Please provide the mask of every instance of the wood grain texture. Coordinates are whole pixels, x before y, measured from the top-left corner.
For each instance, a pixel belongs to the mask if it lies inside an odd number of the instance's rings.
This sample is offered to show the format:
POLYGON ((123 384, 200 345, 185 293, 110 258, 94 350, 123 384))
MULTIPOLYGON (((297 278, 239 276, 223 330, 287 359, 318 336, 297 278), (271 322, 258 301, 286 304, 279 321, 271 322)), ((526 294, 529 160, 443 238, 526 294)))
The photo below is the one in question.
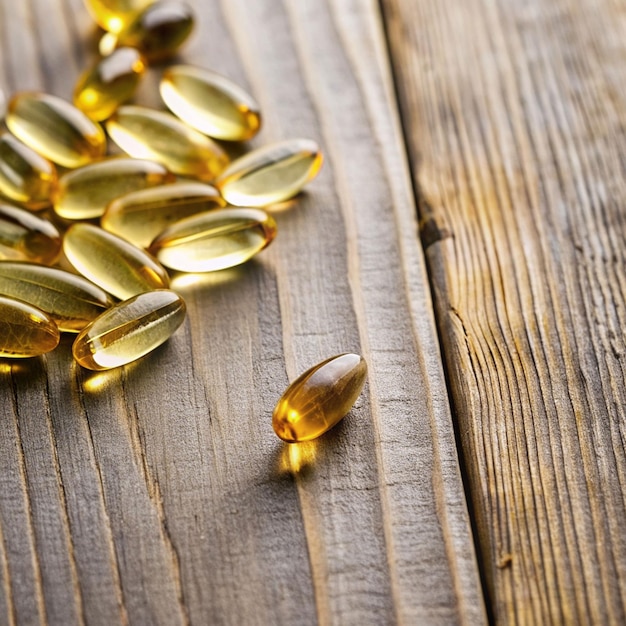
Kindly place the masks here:
POLYGON ((626 84, 625 12, 623 3, 595 0, 520 3, 507 0, 477 0, 446 2, 384 0, 385 15, 416 182, 421 198, 421 229, 435 295, 437 313, 488 584, 497 623, 567 623, 622 624, 626 619, 626 393, 624 324, 626 307, 624 240, 626 84))
MULTIPOLYGON (((244 267, 201 277, 176 276, 173 285, 187 300, 189 315, 185 324, 167 344, 140 362, 103 375, 83 371, 71 362, 71 337, 46 358, 0 367, 0 624, 281 624, 482 623, 485 615, 426 275, 378 4, 343 0, 294 2, 229 0, 222 3, 196 0, 197 30, 179 60, 217 69, 253 91, 264 111, 264 129, 253 146, 298 135, 317 139, 323 147, 327 162, 321 175, 289 209, 276 213, 280 236, 264 254, 244 267), (317 443, 298 446, 283 445, 271 431, 271 410, 290 379, 317 362, 342 351, 362 352, 369 364, 368 387, 344 422, 317 443)), ((80 0, 0 1, 0 87, 6 92, 37 87, 68 98, 79 70, 93 59, 94 30, 80 0)), ((137 100, 161 107, 156 92, 160 69, 153 67, 137 100)))

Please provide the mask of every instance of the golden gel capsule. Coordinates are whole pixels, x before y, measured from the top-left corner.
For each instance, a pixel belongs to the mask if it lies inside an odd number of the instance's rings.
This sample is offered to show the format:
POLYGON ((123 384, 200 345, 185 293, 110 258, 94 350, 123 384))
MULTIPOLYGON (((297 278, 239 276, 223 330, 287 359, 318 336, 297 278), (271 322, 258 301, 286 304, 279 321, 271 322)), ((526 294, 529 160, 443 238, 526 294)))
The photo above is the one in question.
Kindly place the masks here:
POLYGON ((183 218, 205 211, 223 207, 225 203, 218 191, 212 186, 197 182, 180 182, 142 190, 124 195, 110 203, 101 219, 101 227, 126 239, 139 247, 147 248, 156 236, 168 227, 183 218))
POLYGON ((117 33, 129 24, 144 9, 155 1, 153 0, 85 0, 85 5, 94 19, 103 29, 113 33, 117 33))
POLYGON ((278 437, 289 443, 307 441, 318 437, 337 424, 350 410, 362 390, 367 372, 366 363, 362 357, 356 354, 342 354, 330 358, 311 368, 291 383, 276 405, 273 414, 273 427, 278 437))
POLYGON ((0 263, 0 294, 22 300, 46 312, 55 321, 60 331, 71 332, 78 332, 92 320, 114 304, 106 292, 92 283, 81 277, 66 271, 32 263, 4 261, 0 263))
POLYGON ((0 194, 32 210, 38 210, 51 205, 50 196, 57 182, 56 168, 53 164, 9 133, 0 136, 0 194))
POLYGON ((168 290, 158 290, 140 294, 113 307, 97 318, 78 335, 73 346, 73 354, 76 361, 83 367, 93 370, 106 370, 127 364, 145 355, 166 341, 184 321, 186 309, 184 302, 175 292, 168 290))
POLYGON ((60 338, 60 332, 53 320, 41 310, 23 301, 3 296, 0 296, 0 357, 25 358, 41 355, 51 351, 58 345, 60 338))
POLYGON ((175 177, 161 164, 147 160, 115 157, 103 160, 65 174, 60 179, 53 199, 55 212, 62 218, 73 220, 98 218, 103 214, 108 204, 117 197, 141 189, 175 182, 175 177))
POLYGON ((132 105, 121 106, 117 111, 106 123, 108 134, 115 143, 129 155, 138 158, 152 159, 163 164, 173 173, 209 181, 222 171, 227 164, 228 159, 224 151, 212 140, 189 127, 169 113, 132 105))
POLYGON ((160 92, 164 102, 171 111, 190 126, 211 137, 222 140, 241 141, 250 139, 258 132, 261 122, 260 107, 250 95, 237 85, 228 79, 211 71, 192 66, 178 65, 165 70, 160 85, 160 92))
POLYGON ((118 47, 130 47, 138 49, 149 62, 160 61, 173 55, 187 38, 193 29, 194 21, 193 12, 189 6, 181 2, 162 0, 151 4, 138 14, 118 34, 108 33, 103 36, 99 44, 99 51, 105 57, 118 47))
POLYGON ((61 249, 61 236, 58 230, 50 221, 41 218, 21 208, 0 204, 0 260, 22 260, 51 265, 58 259, 61 249))
POLYGON ((169 284, 169 278, 163 267, 149 254, 123 239, 96 226, 85 223, 78 223, 71 226, 66 233, 63 242, 63 250, 68 260, 79 273, 109 293, 123 300, 146 291, 167 288, 169 284))
POLYGON ((306 139, 292 139, 254 150, 231 163, 214 182, 228 203, 238 206, 251 206, 260 207, 284 201, 299 193, 304 185, 315 177, 321 168, 323 158, 318 146, 314 141, 306 139))
POLYGON ((133 96, 146 68, 145 62, 138 51, 132 48, 121 48, 114 51, 111 55, 100 60, 90 69, 83 73, 77 82, 74 92, 74 105, 94 121, 101 121, 110 117, 121 104, 133 96))
POLYGON ((21 92, 14 95, 9 102, 6 123, 12 133, 31 148, 46 158, 62 166, 70 168, 79 167, 104 156, 106 149, 106 139, 103 129, 70 103, 60 98, 47 94, 32 92, 21 92))
POLYGON ((227 208, 195 215, 179 221, 159 235, 150 246, 149 251, 164 265, 169 268, 186 272, 202 272, 220 270, 244 263, 271 243, 276 234, 276 224, 273 218, 260 209, 248 208, 227 208))

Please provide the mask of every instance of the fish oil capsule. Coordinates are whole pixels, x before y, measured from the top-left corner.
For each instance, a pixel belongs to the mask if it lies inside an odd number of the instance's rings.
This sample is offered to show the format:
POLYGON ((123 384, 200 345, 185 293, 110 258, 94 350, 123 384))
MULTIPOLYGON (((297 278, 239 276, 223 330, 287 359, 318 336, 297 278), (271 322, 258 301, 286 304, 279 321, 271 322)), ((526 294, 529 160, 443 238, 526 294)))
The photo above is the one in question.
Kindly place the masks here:
POLYGON ((56 168, 52 163, 16 138, 7 132, 0 136, 0 194, 32 210, 42 209, 50 205, 50 196, 57 182, 56 168))
POLYGON ((164 72, 160 85, 160 92, 164 102, 171 111, 189 125, 208 136, 223 140, 236 141, 248 140, 258 132, 261 123, 260 108, 256 101, 240 87, 228 79, 211 71, 192 66, 178 65, 169 68, 164 72))
POLYGON ((60 331, 69 332, 78 332, 96 317, 114 304, 109 295, 99 287, 79 276, 63 270, 32 263, 4 261, 0 263, 0 294, 16 298, 35 306, 48 314, 56 323, 60 331))
POLYGON ((193 29, 194 21, 193 12, 189 6, 181 2, 163 0, 152 3, 134 17, 135 18, 116 34, 107 32, 102 38, 99 44, 100 53, 105 57, 118 47, 132 47, 138 49, 149 62, 160 61, 173 55, 187 38, 193 29))
POLYGON ((306 139, 292 139, 260 148, 252 151, 231 163, 214 182, 228 203, 238 206, 249 206, 260 207, 284 201, 298 194, 304 185, 315 177, 321 168, 323 158, 318 146, 314 141, 306 139))
POLYGON ((106 138, 103 129, 91 120, 81 111, 65 100, 48 94, 32 92, 21 92, 14 95, 9 102, 6 123, 10 131, 19 139, 41 155, 57 164, 70 168, 79 167, 104 156, 106 149, 106 138))
POLYGON ((116 198, 130 192, 145 188, 174 182, 175 178, 163 165, 149 160, 116 157, 102 160, 65 174, 59 180, 57 188, 53 195, 54 209, 59 216, 67 219, 74 220, 98 218, 103 214, 108 204, 116 198))
POLYGON ((141 11, 151 4, 155 0, 85 0, 85 5, 96 22, 105 30, 113 33, 117 33, 130 23, 141 11))
POLYGON ((167 288, 169 284, 169 278, 165 270, 152 256, 123 239, 96 226, 85 223, 75 223, 66 232, 63 242, 63 250, 68 260, 79 273, 109 293, 121 299, 125 299, 146 291, 167 288))
POLYGON ((362 390, 367 372, 366 363, 362 357, 356 354, 342 354, 330 358, 306 371, 290 385, 278 402, 273 413, 273 428, 279 438, 290 443, 307 441, 318 437, 337 424, 350 410, 362 390))
POLYGON ((113 307, 97 318, 80 333, 73 344, 73 354, 76 361, 83 367, 93 370, 106 370, 127 364, 145 355, 166 341, 184 321, 186 309, 184 302, 175 292, 168 290, 158 290, 140 294, 113 307))
POLYGON ((156 236, 180 219, 205 211, 223 207, 225 203, 218 191, 212 186, 197 182, 181 182, 150 188, 130 193, 114 200, 110 203, 101 219, 101 227, 124 238, 139 247, 147 248, 156 236))
POLYGON ((207 137, 189 127, 169 113, 132 105, 121 106, 117 111, 106 123, 107 132, 112 140, 129 155, 138 158, 152 159, 161 163, 174 173, 210 181, 223 170, 228 161, 226 154, 217 144, 207 137))
POLYGON ((276 224, 273 218, 260 209, 228 208, 199 214, 180 220, 157 237, 148 249, 164 265, 172 269, 188 272, 202 272, 220 270, 242 264, 263 249, 274 239, 276 232, 276 224))
POLYGON ((0 296, 0 357, 19 358, 26 358, 41 355, 51 351, 58 345, 60 338, 60 332, 53 320, 45 313, 37 308, 25 302, 12 298, 0 296))
POLYGON ((41 218, 23 209, 7 205, 0 205, 0 259, 33 261, 42 264, 51 265, 58 259, 61 249, 61 235, 55 226, 49 221, 41 218))
POLYGON ((94 121, 101 121, 109 118, 121 104, 132 97, 146 68, 146 64, 138 51, 132 48, 119 48, 109 56, 101 59, 90 69, 81 75, 76 84, 73 97, 74 105, 94 121))

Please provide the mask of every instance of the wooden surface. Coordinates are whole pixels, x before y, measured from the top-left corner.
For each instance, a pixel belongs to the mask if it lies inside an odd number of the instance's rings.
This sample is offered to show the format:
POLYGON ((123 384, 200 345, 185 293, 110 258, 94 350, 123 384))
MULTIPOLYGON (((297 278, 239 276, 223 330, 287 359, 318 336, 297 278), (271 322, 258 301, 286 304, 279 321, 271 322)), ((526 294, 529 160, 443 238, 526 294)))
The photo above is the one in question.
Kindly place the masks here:
MULTIPOLYGON (((261 103, 265 127, 252 146, 299 135, 319 140, 327 159, 322 174, 291 207, 276 213, 280 232, 275 243, 247 266, 202 277, 176 277, 172 285, 186 298, 190 313, 184 326, 166 345, 134 365, 106 374, 90 374, 71 363, 71 337, 45 359, 0 363, 0 624, 451 624, 623 623, 626 619, 625 294, 624 222, 625 10, 619 0, 448 0, 321 0, 193 0, 198 19, 195 35, 177 60, 213 68, 247 87, 261 103), (271 431, 271 408, 290 380, 316 362, 342 351, 361 352, 369 364, 368 386, 347 419, 315 444, 283 445, 271 431)), ((95 30, 80 0, 0 0, 0 90, 40 89, 69 98, 78 73, 94 58, 95 30)), ((156 90, 160 68, 153 68, 137 100, 160 107, 156 90)))

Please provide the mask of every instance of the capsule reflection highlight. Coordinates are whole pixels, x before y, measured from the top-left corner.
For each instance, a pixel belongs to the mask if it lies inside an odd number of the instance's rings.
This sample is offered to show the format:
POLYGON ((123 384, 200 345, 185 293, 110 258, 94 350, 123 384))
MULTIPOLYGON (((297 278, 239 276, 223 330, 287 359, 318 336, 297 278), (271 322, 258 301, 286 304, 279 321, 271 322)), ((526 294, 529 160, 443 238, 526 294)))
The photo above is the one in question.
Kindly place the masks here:
POLYGON ((175 174, 198 178, 202 180, 211 181, 222 171, 228 162, 227 155, 217 144, 207 137, 187 126, 172 114, 134 105, 124 105, 106 123, 107 132, 112 140, 129 155, 138 158, 151 159, 162 164, 175 174))
POLYGON ((34 92, 19 92, 13 96, 9 102, 6 123, 10 131, 20 140, 41 155, 53 162, 68 168, 80 167, 103 157, 106 150, 106 138, 101 127, 90 119, 81 111, 68 102, 53 95, 34 92))
POLYGON ((146 64, 138 51, 132 48, 121 48, 114 51, 111 55, 100 60, 80 76, 75 87, 73 99, 74 105, 94 121, 103 121, 110 117, 120 105, 131 98, 134 94, 140 81, 146 70, 146 64))
POLYGON ((73 345, 73 355, 77 363, 83 367, 93 370, 106 370, 121 366, 141 358, 166 341, 184 321, 186 309, 184 302, 175 292, 168 290, 160 290, 140 294, 113 307, 97 318, 78 335, 73 345))
POLYGON ((290 385, 278 402, 274 410, 272 423, 275 433, 283 440, 289 443, 308 441, 317 438, 333 427, 349 412, 362 390, 367 374, 367 367, 363 358, 356 354, 342 354, 330 358, 309 369, 290 385))
POLYGON ((0 357, 11 358, 28 358, 48 353, 58 345, 60 338, 60 332, 53 320, 45 313, 39 309, 23 301, 0 295, 0 357))
POLYGON ((232 162, 219 176, 214 183, 229 204, 240 206, 262 207, 281 202, 295 196, 310 181, 317 175, 322 165, 323 159, 321 151, 314 141, 306 139, 294 139, 263 147, 253 151, 232 162))
POLYGON ((163 265, 172 269, 188 272, 205 272, 225 269, 244 263, 270 244, 276 236, 276 221, 261 209, 242 209, 230 208, 203 213, 181 220, 167 229, 153 241, 149 250, 163 265))
POLYGON ((63 250, 70 263, 86 278, 119 299, 127 299, 145 291, 167 288, 169 284, 169 278, 164 268, 152 256, 123 239, 96 226, 85 223, 78 223, 71 226, 66 233, 63 242, 63 250))

